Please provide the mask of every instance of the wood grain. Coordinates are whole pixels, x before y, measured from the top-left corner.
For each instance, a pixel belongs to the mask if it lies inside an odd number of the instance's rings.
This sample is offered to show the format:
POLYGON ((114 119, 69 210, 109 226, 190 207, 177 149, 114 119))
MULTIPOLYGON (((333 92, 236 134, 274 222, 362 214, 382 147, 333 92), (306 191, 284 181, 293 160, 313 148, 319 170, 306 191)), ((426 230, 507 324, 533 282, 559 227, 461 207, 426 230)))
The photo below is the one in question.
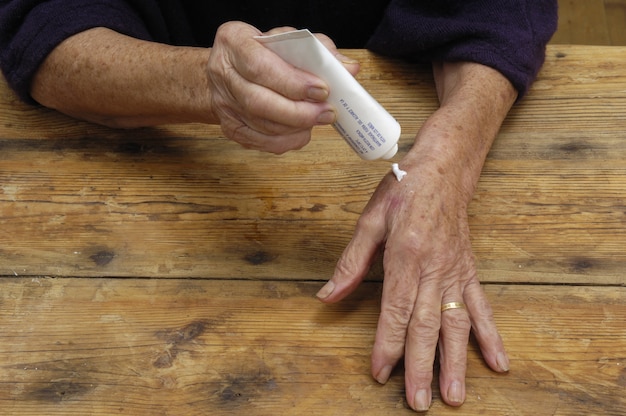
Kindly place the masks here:
MULTIPOLYGON (((0 232, 5 242, 0 251, 0 274, 8 275, 197 277, 226 278, 244 275, 260 278, 325 280, 332 274, 336 260, 351 237, 357 219, 381 177, 389 172, 388 162, 362 163, 330 127, 316 130, 313 142, 302 151, 276 156, 247 151, 221 137, 218 128, 198 125, 170 126, 126 132, 101 128, 16 103, 5 90, 0 106, 0 175, 5 178, 0 189, 0 232)), ((545 67, 530 94, 511 112, 489 156, 470 211, 470 225, 483 282, 522 282, 621 284, 626 266, 624 204, 626 145, 626 73, 626 56, 623 49, 551 46, 545 67)), ((429 69, 376 58, 364 51, 345 51, 361 60, 364 68, 359 80, 397 117, 403 127, 400 153, 405 152, 424 119, 437 105, 429 69)), ((380 267, 375 267, 369 279, 380 280, 380 267)))
POLYGON ((610 45, 611 40, 609 34, 607 20, 607 16, 604 0, 559 0, 559 22, 557 31, 553 37, 552 42, 557 43, 582 44, 595 45, 610 45))
POLYGON ((611 45, 626 45, 626 0, 605 0, 605 4, 608 28, 611 45))
POLYGON ((554 44, 604 45, 621 46, 626 45, 626 0, 558 0, 559 14, 558 28, 551 41, 554 44))
MULTIPOLYGON (((253 414, 258 415, 352 415, 411 414, 403 400, 403 369, 397 369, 388 385, 380 386, 369 376, 369 354, 376 324, 380 284, 366 283, 351 299, 329 308, 312 298, 319 287, 317 283, 231 281, 175 279, 7 279, 2 282, 2 310, 13 318, 4 320, 0 343, 0 407, 9 414, 30 415, 112 414, 159 415, 253 414)), ((553 287, 488 285, 486 289, 513 363, 509 375, 498 376, 487 369, 473 343, 469 348, 467 404, 455 411, 435 399, 432 414, 567 415, 584 414, 621 415, 626 407, 623 390, 626 385, 625 338, 626 288, 553 287)))
MULTIPOLYGON (((389 162, 361 162, 331 128, 317 128, 312 142, 302 151, 276 156, 248 151, 223 138, 217 126, 187 125, 120 131, 77 122, 55 112, 23 104, 0 82, 0 414, 25 415, 241 415, 362 415, 411 414, 404 400, 402 367, 397 369, 388 385, 380 386, 369 376, 369 358, 378 314, 382 268, 377 263, 361 288, 346 301, 328 308, 313 299, 352 235, 356 220, 382 176, 389 173, 389 162)), ((626 267, 626 48, 550 45, 544 69, 528 95, 512 111, 489 155, 469 213, 473 246, 484 285, 512 360, 512 371, 503 377, 488 371, 475 344, 469 346, 467 403, 459 410, 444 406, 436 393, 432 414, 557 415, 625 414, 626 348, 624 271, 626 267)), ((362 62, 361 82, 403 125, 400 154, 407 151, 417 130, 437 105, 430 68, 384 59, 360 50, 342 51, 362 62)))

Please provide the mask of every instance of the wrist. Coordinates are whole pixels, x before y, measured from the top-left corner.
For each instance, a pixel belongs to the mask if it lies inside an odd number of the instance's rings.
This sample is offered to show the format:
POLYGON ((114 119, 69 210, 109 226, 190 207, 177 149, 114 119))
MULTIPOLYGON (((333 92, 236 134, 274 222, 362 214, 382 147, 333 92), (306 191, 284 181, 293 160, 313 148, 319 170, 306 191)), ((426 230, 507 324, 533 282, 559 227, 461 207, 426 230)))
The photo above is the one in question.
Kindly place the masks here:
POLYGON ((409 175, 419 175, 435 186, 432 188, 438 192, 451 192, 467 205, 471 201, 482 170, 484 158, 469 149, 463 137, 439 129, 430 131, 427 122, 422 129, 414 145, 400 163, 403 170, 407 171, 409 175))
POLYGON ((441 105, 425 123, 417 134, 414 146, 402 162, 403 169, 410 170, 415 169, 417 174, 423 174, 424 170, 428 170, 433 179, 450 184, 463 196, 467 203, 471 200, 480 176, 485 159, 502 123, 516 99, 517 93, 510 82, 497 71, 479 64, 460 62, 434 64, 435 79, 441 105))

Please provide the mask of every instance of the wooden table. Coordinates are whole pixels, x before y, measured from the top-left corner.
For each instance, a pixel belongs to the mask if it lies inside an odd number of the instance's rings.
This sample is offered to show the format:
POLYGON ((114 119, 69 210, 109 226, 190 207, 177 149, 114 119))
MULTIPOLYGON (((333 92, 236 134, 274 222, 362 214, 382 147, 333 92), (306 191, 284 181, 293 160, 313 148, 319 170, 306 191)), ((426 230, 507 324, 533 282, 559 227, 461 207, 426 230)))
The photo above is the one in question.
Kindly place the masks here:
MULTIPOLYGON (((324 306, 313 295, 331 275, 336 261, 350 238, 359 214, 390 163, 360 161, 331 128, 317 128, 313 142, 302 151, 276 156, 244 150, 222 137, 217 127, 188 125, 125 131, 117 131, 75 121, 54 112, 21 104, 1 83, 0 98, 0 413, 9 415, 412 415, 404 400, 403 369, 398 367, 387 386, 380 386, 370 377, 369 360, 378 313, 382 273, 378 263, 354 296, 336 306, 324 306)), ((511 358, 511 373, 497 376, 486 367, 475 344, 470 344, 466 404, 457 411, 442 404, 436 389, 432 415, 626 415, 626 287, 626 47, 550 46, 545 67, 529 95, 511 112, 490 154, 469 214, 478 269, 511 358)), ((437 105, 430 70, 352 50, 345 54, 359 59, 363 66, 359 79, 403 125, 401 153, 406 151, 420 125, 437 105)))

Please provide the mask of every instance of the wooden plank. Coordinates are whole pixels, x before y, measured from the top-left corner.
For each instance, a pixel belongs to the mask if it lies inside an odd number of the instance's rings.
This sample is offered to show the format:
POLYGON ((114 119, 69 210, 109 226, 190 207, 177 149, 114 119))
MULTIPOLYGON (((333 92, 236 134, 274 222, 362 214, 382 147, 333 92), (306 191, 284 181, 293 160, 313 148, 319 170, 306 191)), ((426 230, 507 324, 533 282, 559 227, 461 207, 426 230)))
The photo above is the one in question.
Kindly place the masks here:
MULTIPOLYGON (((288 278, 298 272, 318 279, 329 275, 339 254, 349 239, 358 214, 379 180, 389 168, 388 164, 366 164, 356 157, 331 128, 319 129, 314 141, 305 151, 279 157, 245 150, 222 138, 218 127, 195 125, 172 126, 128 132, 107 129, 76 121, 49 111, 25 106, 4 88, 0 116, 1 176, 9 179, 0 190, 0 220, 4 242, 0 253, 2 274, 91 275, 191 276, 228 277, 239 275, 288 278)), ((387 106, 390 100, 415 101, 414 93, 401 93, 403 82, 394 65, 359 51, 354 51, 367 69, 362 73, 375 79, 378 85, 393 83, 400 94, 380 99, 387 106)), ((425 97, 434 98, 431 79, 413 78, 415 88, 425 90, 425 97)), ((405 65, 398 68, 406 73, 410 67, 405 65)), ((408 132, 417 130, 416 121, 408 132)))
MULTIPOLYGON (((366 163, 357 158, 329 127, 317 129, 312 143, 301 151, 278 156, 247 151, 221 137, 216 127, 197 125, 170 126, 132 131, 118 131, 76 122, 59 114, 19 104, 3 85, 0 96, 0 275, 202 277, 221 278, 240 277, 327 280, 337 259, 350 238, 357 218, 382 176, 390 170, 387 162, 366 163)), ((626 266, 624 204, 626 145, 626 50, 621 48, 550 46, 546 64, 530 94, 511 112, 489 156, 476 196, 470 207, 470 223, 481 276, 484 282, 525 282, 621 284, 626 266)), ((437 106, 429 69, 380 58, 364 51, 345 51, 363 62, 362 82, 400 120, 404 130, 400 153, 405 152, 422 122, 437 106)), ((382 274, 378 263, 368 278, 379 280, 382 274)))
POLYGON ((626 172, 626 87, 624 75, 612 70, 626 64, 626 54, 621 47, 583 47, 554 45, 548 48, 546 64, 529 95, 511 112, 486 162, 476 199, 470 207, 475 250, 481 264, 483 279, 491 279, 493 274, 506 274, 516 281, 558 281, 561 277, 570 282, 588 283, 599 282, 596 277, 619 285, 623 282, 624 256, 621 249, 626 241, 624 209, 624 179, 626 172))
POLYGON ((611 43, 607 22, 607 12, 605 9, 605 0, 559 0, 559 18, 557 30, 550 42, 557 44, 602 45, 610 45, 611 43))
POLYGON ((626 0, 585 1, 581 0, 559 0, 559 22, 557 30, 551 41, 552 44, 608 45, 619 46, 626 46, 626 0))
MULTIPOLYGON (((388 385, 379 387, 369 374, 369 355, 376 325, 380 283, 365 283, 353 297, 335 306, 325 306, 313 298, 319 283, 267 281, 262 282, 176 279, 96 279, 6 278, 0 280, 0 325, 0 406, 5 414, 33 415, 96 415, 129 414, 137 415, 280 414, 345 415, 411 414, 403 398, 403 369, 398 368, 388 385)), ((442 405, 436 389, 433 413, 463 415, 490 414, 532 415, 623 414, 626 406, 623 390, 626 385, 626 334, 622 319, 626 314, 626 288, 487 285, 486 290, 511 357, 512 371, 501 377, 486 368, 474 344, 469 347, 467 403, 457 411, 442 405)))
POLYGON ((611 43, 611 45, 626 45, 626 0, 605 0, 605 6, 608 30, 611 43))
POLYGON ((567 0, 558 0, 558 19, 557 30, 553 35, 550 41, 551 44, 571 44, 570 28, 570 24, 572 17, 574 14, 571 9, 573 1, 567 0))

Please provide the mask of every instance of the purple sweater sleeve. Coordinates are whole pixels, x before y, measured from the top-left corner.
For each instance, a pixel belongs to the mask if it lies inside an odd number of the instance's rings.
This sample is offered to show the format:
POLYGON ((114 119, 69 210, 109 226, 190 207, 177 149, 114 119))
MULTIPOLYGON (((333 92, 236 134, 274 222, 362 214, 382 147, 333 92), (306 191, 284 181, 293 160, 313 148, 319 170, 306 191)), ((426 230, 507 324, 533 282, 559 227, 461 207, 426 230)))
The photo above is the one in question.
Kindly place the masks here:
POLYGON ((494 68, 510 80, 519 93, 519 99, 525 94, 536 77, 545 59, 545 47, 557 28, 557 0, 440 0, 436 1, 392 0, 378 28, 368 44, 368 48, 378 53, 403 57, 422 62, 439 61, 465 61, 476 62, 494 68))
MULTIPOLYGON (((523 96, 536 76, 545 58, 545 46, 556 29, 556 0, 392 0, 367 47, 377 52, 420 61, 446 60, 451 61, 473 61, 493 67, 508 78, 523 96)), ((163 0, 0 0, 0 64, 9 84, 25 101, 34 102, 29 94, 32 78, 47 55, 61 42, 72 35, 91 28, 102 26, 142 39, 176 43, 175 30, 184 19, 176 17, 182 3, 163 0)), ((177 36, 187 37, 182 31, 177 36)))
POLYGON ((3 72, 10 86, 27 102, 34 102, 29 94, 31 80, 39 66, 50 52, 61 42, 72 35, 94 27, 105 26, 134 37, 149 39, 149 35, 142 21, 126 1, 114 0, 99 0, 95 1, 79 0, 10 0, 0 2, 0 60, 3 72))

